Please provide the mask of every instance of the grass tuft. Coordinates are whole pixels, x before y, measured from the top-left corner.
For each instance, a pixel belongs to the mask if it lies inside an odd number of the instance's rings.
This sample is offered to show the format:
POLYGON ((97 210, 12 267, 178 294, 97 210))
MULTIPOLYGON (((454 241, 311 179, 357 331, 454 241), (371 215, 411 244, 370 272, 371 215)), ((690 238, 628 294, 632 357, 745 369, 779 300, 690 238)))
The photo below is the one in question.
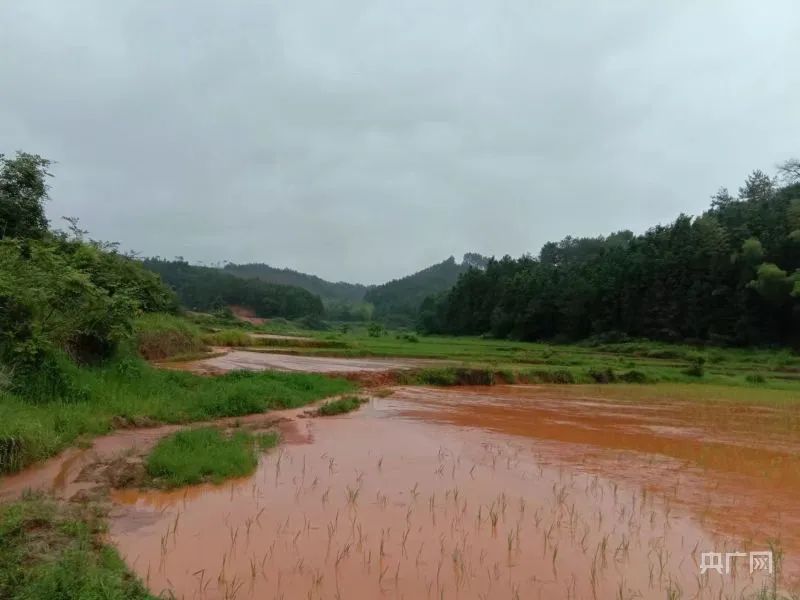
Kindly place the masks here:
POLYGON ((351 412, 359 408, 362 403, 362 400, 356 397, 350 396, 328 402, 322 405, 317 411, 320 416, 331 416, 351 412))
POLYGON ((217 428, 205 427, 178 432, 161 440, 148 456, 146 464, 148 474, 166 487, 176 487, 209 481, 218 483, 228 478, 245 476, 253 472, 257 466, 259 451, 276 446, 278 439, 277 433, 253 434, 243 431, 236 431, 228 437, 217 428))

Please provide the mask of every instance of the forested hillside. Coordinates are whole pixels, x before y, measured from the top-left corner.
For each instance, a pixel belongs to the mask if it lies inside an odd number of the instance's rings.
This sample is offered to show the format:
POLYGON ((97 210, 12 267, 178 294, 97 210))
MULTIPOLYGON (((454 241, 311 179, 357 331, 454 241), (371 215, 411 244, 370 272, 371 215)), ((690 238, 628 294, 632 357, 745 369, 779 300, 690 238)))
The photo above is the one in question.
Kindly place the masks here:
POLYGON ((656 226, 639 236, 626 231, 598 238, 570 238, 545 244, 537 257, 492 259, 485 270, 472 269, 462 275, 451 291, 425 299, 419 315, 420 328, 429 332, 460 334, 485 334, 529 340, 548 339, 578 339, 599 334, 610 336, 640 336, 665 340, 693 340, 727 344, 800 344, 800 162, 788 161, 775 180, 758 170, 750 175, 735 197, 723 188, 713 198, 710 209, 697 218, 681 215, 672 224, 656 226))
POLYGON ((295 286, 274 284, 254 278, 243 278, 216 268, 189 265, 186 261, 170 261, 152 258, 143 261, 144 267, 156 273, 175 291, 182 305, 193 310, 212 310, 228 305, 240 305, 252 309, 258 316, 294 318, 305 316, 320 316, 323 312, 323 304, 319 297, 302 288, 295 286))
POLYGON ((47 179, 50 162, 36 155, 18 153, 14 158, 0 157, 0 393, 6 390, 38 400, 82 397, 84 391, 75 385, 71 374, 75 363, 94 363, 112 356, 122 342, 131 337, 136 318, 144 313, 173 311, 178 307, 174 295, 155 274, 144 269, 139 262, 119 253, 114 245, 84 239, 85 234, 72 221, 69 233, 50 230, 43 207, 48 197, 47 179))
POLYGON ((400 324, 413 321, 423 301, 427 296, 445 291, 452 287, 461 275, 471 268, 481 269, 487 262, 479 254, 469 253, 465 255, 462 263, 457 263, 453 257, 408 276, 371 288, 364 299, 374 305, 376 318, 400 324))
POLYGON ((330 282, 315 276, 288 269, 280 269, 261 263, 236 264, 230 263, 224 267, 225 272, 244 278, 256 278, 270 283, 295 286, 305 289, 327 301, 334 301, 354 303, 358 303, 362 301, 367 290, 367 286, 343 282, 330 282))

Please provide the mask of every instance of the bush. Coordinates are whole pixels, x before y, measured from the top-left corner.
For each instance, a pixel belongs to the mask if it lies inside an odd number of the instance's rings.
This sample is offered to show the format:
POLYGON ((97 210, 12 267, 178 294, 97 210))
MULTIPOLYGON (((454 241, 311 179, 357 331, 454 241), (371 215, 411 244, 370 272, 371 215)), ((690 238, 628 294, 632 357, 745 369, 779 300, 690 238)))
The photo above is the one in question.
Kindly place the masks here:
POLYGON ((383 325, 379 323, 375 322, 371 322, 368 327, 368 335, 371 337, 380 337, 385 333, 385 329, 383 325))
POLYGON ((695 355, 690 358, 690 366, 683 371, 683 373, 689 376, 694 377, 703 377, 705 372, 704 367, 706 360, 702 355, 695 355))
POLYGON ((640 371, 632 369, 623 373, 619 375, 619 379, 624 382, 629 383, 638 383, 640 384, 647 383, 649 380, 648 376, 644 373, 640 371))
POLYGON ((746 374, 745 378, 746 382, 752 384, 763 384, 767 382, 766 378, 762 374, 756 373, 746 374))
POLYGON ((606 384, 616 382, 616 376, 614 372, 611 368, 599 369, 591 368, 588 372, 589 377, 596 383, 606 384))

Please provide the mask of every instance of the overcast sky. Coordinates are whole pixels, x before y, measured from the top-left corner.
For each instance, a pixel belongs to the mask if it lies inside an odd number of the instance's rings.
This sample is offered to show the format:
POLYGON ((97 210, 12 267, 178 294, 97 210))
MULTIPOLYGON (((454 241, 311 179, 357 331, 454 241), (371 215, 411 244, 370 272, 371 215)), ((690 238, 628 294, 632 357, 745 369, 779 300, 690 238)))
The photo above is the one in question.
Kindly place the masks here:
POLYGON ((773 172, 775 163, 800 154, 800 5, 795 1, 690 1, 374 0, 179 1, 103 0, 0 0, 0 153, 23 149, 56 160, 49 213, 54 222, 63 215, 78 216, 94 238, 117 241, 146 255, 183 256, 192 261, 256 261, 311 272, 329 279, 374 283, 406 274, 450 256, 474 251, 489 255, 536 253, 544 242, 571 235, 596 235, 627 228, 638 232, 685 212, 695 214, 707 208, 709 195, 723 184, 735 190, 752 168, 773 172))

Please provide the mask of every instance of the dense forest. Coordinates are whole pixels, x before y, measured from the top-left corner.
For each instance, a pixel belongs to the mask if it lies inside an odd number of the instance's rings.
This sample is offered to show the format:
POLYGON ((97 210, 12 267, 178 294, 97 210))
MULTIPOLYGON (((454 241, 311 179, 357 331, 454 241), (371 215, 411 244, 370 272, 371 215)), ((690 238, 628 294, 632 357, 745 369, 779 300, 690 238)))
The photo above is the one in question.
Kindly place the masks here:
POLYGON ((74 220, 69 220, 68 232, 53 231, 45 216, 44 205, 48 198, 49 161, 36 155, 17 153, 13 159, 0 155, 0 391, 9 390, 33 398, 74 398, 82 393, 69 378, 70 364, 95 362, 113 355, 121 343, 130 338, 136 317, 148 312, 174 312, 177 308, 176 298, 155 274, 144 269, 139 262, 118 252, 115 245, 86 239, 74 220))
POLYGON ((156 258, 143 260, 144 267, 159 275, 176 293, 182 305, 190 309, 203 311, 218 309, 228 305, 240 305, 251 309, 259 316, 293 318, 307 316, 321 316, 324 311, 321 299, 308 291, 296 286, 269 283, 260 279, 239 277, 217 268, 190 265, 182 260, 169 261, 156 258))
POLYGON ((570 238, 545 244, 537 257, 491 259, 485 270, 469 269, 450 291, 426 298, 419 312, 419 329, 431 333, 484 334, 528 340, 574 340, 602 334, 606 338, 632 336, 674 341, 680 340, 730 344, 800 344, 800 162, 793 160, 782 165, 777 179, 755 170, 734 197, 724 187, 712 199, 711 208, 696 219, 682 214, 672 224, 656 226, 639 236, 626 231, 599 238, 570 238))
POLYGON ((367 286, 343 282, 330 282, 316 276, 285 268, 277 268, 261 263, 238 264, 230 263, 224 266, 225 272, 244 278, 256 278, 270 283, 300 287, 316 295, 320 296, 323 301, 354 303, 361 303, 367 290, 367 286))
POLYGON ((422 303, 428 296, 446 291, 454 285, 460 276, 471 268, 482 269, 486 264, 486 259, 478 254, 470 253, 464 255, 463 262, 459 264, 452 255, 446 260, 402 278, 393 280, 384 284, 370 288, 364 299, 374 305, 374 318, 396 325, 413 324, 422 303))

